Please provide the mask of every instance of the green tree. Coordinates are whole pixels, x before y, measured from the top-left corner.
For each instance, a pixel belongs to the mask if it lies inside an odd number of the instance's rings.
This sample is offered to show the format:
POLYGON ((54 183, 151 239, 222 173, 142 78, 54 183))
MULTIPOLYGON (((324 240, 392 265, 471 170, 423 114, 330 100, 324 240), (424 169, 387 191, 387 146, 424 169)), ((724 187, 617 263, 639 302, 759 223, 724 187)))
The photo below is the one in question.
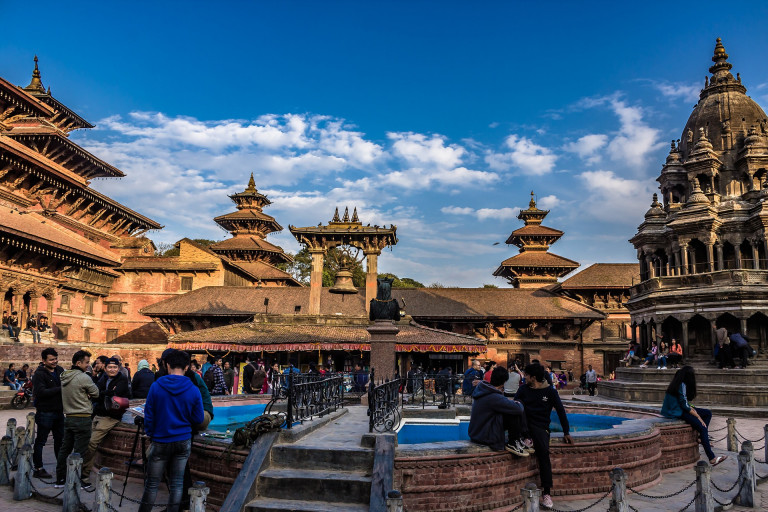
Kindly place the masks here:
MULTIPOLYGON (((299 252, 293 255, 293 262, 286 265, 285 270, 291 274, 296 280, 305 285, 309 285, 311 270, 311 255, 306 248, 302 248, 299 252)), ((337 273, 339 269, 339 262, 341 258, 341 251, 335 248, 331 248, 325 255, 323 269, 323 287, 330 287, 334 286, 337 273)), ((353 283, 355 287, 365 287, 365 271, 361 262, 356 260, 351 260, 351 268, 353 283)))
POLYGON ((483 288, 500 288, 497 285, 493 284, 483 284, 483 288))
POLYGON ((401 278, 391 273, 383 273, 378 275, 379 278, 389 278, 393 279, 392 288, 425 288, 424 284, 411 278, 405 277, 406 278, 401 278))

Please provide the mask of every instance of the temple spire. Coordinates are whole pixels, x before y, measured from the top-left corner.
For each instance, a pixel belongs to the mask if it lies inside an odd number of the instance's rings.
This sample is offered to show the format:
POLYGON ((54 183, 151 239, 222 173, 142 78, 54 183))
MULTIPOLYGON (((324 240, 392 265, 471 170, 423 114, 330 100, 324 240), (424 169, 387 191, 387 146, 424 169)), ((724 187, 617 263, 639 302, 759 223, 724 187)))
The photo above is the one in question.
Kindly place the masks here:
POLYGON ((529 209, 537 209, 536 204, 534 191, 532 189, 531 194, 531 198, 529 204, 529 209))
POLYGON ((36 92, 45 93, 45 89, 43 86, 41 79, 41 75, 38 66, 38 58, 36 54, 34 58, 35 66, 33 71, 32 78, 30 83, 27 87, 23 88, 28 91, 32 91, 36 92))
POLYGON ((245 191, 248 192, 256 192, 255 182, 253 174, 251 172, 247 187, 245 191))
POLYGON ((350 222, 349 212, 348 211, 348 207, 345 207, 344 215, 343 216, 342 221, 346 223, 350 222))
POLYGON ((360 223, 356 207, 354 207, 353 213, 351 221, 353 223, 360 223))
POLYGON ((338 207, 337 208, 336 206, 334 215, 331 221, 333 223, 340 223, 341 221, 341 217, 340 219, 338 207))
POLYGON ((717 38, 714 53, 712 60, 715 64, 708 69, 713 75, 712 85, 720 79, 730 75, 730 70, 733 66, 727 60, 729 56, 726 52, 720 38, 717 38))

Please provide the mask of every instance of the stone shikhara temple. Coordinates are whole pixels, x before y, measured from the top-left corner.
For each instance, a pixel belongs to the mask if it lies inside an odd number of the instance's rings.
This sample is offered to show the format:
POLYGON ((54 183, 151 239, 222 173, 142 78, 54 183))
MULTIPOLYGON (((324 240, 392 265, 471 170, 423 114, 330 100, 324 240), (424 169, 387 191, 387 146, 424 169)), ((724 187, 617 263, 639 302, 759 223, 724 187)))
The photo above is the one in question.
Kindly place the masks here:
MULTIPOLYGON (((94 178, 123 177, 123 172, 70 141, 70 131, 93 127, 44 89, 36 60, 31 83, 22 89, 0 78, 0 288, 3 312, 18 311, 22 328, 28 318, 45 313, 51 326, 43 341, 59 344, 64 356, 83 346, 94 346, 93 353, 120 353, 135 369, 138 359, 153 359, 170 343, 196 352, 233 350, 236 355, 255 351, 283 361, 296 351, 303 361, 335 360, 340 370, 367 359, 366 340, 361 338, 370 299, 375 296, 378 258, 383 249, 397 245, 396 227, 363 225, 355 211, 336 214, 327 225, 289 229, 312 256, 311 284, 305 288, 281 268, 292 258, 266 238, 283 227, 264 211, 271 201, 257 189, 252 175, 243 191, 230 196, 237 209, 213 219, 232 236, 207 248, 188 238, 177 241, 175 256, 160 256, 146 233, 163 226, 94 190, 89 183, 94 178), (322 263, 332 249, 345 247, 361 251, 366 267, 365 290, 355 290, 350 280, 329 289, 322 287, 322 263)), ((494 274, 508 279, 513 289, 395 289, 394 296, 404 305, 407 319, 401 326, 401 370, 414 363, 433 368, 448 364, 458 371, 474 356, 500 361, 540 359, 559 369, 573 369, 576 374, 589 363, 607 374, 614 368, 630 336, 628 313, 624 306, 630 288, 639 278, 636 265, 597 264, 560 283, 579 263, 548 251, 564 232, 541 225, 549 211, 538 209, 533 193, 528 209, 519 212, 524 225, 512 233, 506 243, 519 247, 520 253, 502 262, 494 274)), ((19 344, 2 333, 2 360, 34 363, 40 350, 28 344, 32 335, 22 333, 19 344)))
POLYGON ((714 342, 712 324, 748 335, 754 348, 763 353, 768 349, 768 311, 766 302, 768 295, 768 208, 765 204, 768 194, 768 118, 760 106, 748 96, 739 74, 733 76, 725 49, 718 38, 707 79, 699 100, 685 126, 680 140, 674 141, 659 178, 662 203, 656 194, 643 222, 631 242, 637 249, 642 282, 631 289, 631 297, 627 303, 633 322, 633 336, 647 346, 650 340, 662 335, 683 341, 684 354, 711 355, 714 342))

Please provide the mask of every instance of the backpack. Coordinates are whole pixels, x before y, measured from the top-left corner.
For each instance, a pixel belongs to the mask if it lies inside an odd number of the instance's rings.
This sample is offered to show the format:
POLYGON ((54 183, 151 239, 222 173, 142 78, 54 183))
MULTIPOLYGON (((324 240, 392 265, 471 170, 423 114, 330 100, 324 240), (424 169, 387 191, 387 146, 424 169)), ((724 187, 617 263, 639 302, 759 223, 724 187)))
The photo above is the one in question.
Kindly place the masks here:
POLYGON ((215 386, 215 382, 213 366, 204 373, 203 380, 207 387, 210 393, 212 392, 215 386))

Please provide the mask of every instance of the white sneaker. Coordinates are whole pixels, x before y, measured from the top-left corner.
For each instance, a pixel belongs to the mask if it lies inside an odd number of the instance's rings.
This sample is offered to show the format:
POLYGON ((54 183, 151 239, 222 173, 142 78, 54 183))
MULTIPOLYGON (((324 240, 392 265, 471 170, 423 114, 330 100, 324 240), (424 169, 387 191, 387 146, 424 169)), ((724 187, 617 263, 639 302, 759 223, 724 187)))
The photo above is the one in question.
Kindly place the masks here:
POLYGON ((528 453, 520 449, 514 444, 507 443, 505 446, 505 450, 517 456, 522 457, 528 457, 529 455, 528 453))
POLYGON ((665 370, 667 369, 667 366, 665 366, 660 369, 665 370))
POLYGON ((549 509, 553 508, 553 502, 551 496, 548 494, 541 496, 540 505, 542 506, 549 509))

